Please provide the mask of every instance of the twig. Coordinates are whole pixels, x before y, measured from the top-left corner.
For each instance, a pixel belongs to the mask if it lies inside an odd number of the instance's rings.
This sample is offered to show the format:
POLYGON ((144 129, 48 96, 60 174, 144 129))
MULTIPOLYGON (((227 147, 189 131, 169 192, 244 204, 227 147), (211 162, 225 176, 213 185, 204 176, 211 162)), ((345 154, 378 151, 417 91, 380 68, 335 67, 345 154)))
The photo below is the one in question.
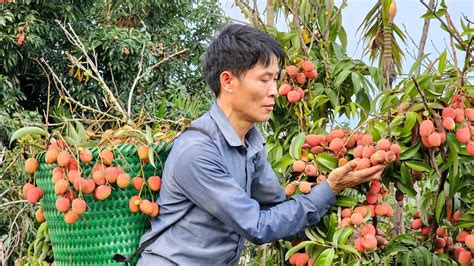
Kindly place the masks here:
POLYGON ((2 204, 0 204, 0 208, 3 207, 13 204, 20 203, 28 203, 28 201, 26 200, 16 200, 18 201, 13 201, 2 204))
POLYGON ((434 10, 429 6, 422 0, 420 0, 420 4, 421 3, 435 16, 446 29, 450 35, 454 38, 455 38, 459 45, 465 49, 465 46, 462 40, 463 39, 457 38, 459 37, 455 35, 449 27, 434 10))
MULTIPOLYGON (((418 54, 417 59, 421 58, 422 57, 424 53, 424 49, 426 42, 427 37, 430 23, 430 19, 429 18, 425 18, 424 23, 422 34, 422 35, 418 49, 418 54)), ((432 10, 434 7, 435 2, 434 0, 430 0, 429 5, 429 6, 432 10)))
POLYGON ((422 101, 427 111, 432 112, 431 107, 430 109, 427 103, 428 101, 426 97, 423 92, 422 92, 420 87, 415 77, 413 75, 411 78, 413 81, 418 92, 422 98, 422 101))
POLYGON ((67 99, 84 109, 94 112, 107 116, 116 120, 120 120, 120 119, 114 116, 97 109, 87 106, 81 103, 73 98, 72 97, 67 89, 66 89, 61 81, 54 71, 44 59, 45 58, 41 58, 40 61, 47 66, 48 69, 53 77, 56 84, 57 85, 59 84, 62 89, 68 95, 67 99))
POLYGON ((105 98, 112 102, 114 106, 119 112, 127 117, 127 120, 131 120, 130 119, 125 112, 125 111, 115 97, 112 92, 103 79, 99 70, 98 70, 97 60, 96 64, 90 57, 86 49, 78 36, 75 32, 72 27, 69 23, 67 24, 69 29, 66 29, 65 25, 62 24, 59 20, 55 20, 56 22, 64 32, 69 41, 75 46, 80 49, 80 50, 85 57, 88 65, 91 66, 96 78, 100 84, 102 89, 105 91, 107 97, 105 98))
MULTIPOLYGON (((157 63, 150 67, 142 74, 141 75, 142 67, 142 60, 140 62, 139 66, 139 70, 130 90, 129 94, 128 103, 128 108, 127 113, 128 111, 128 116, 131 120, 131 109, 133 94, 133 92, 135 88, 138 83, 138 81, 150 73, 151 71, 159 66, 165 62, 170 60, 172 58, 185 52, 189 50, 188 48, 187 48, 180 51, 174 53, 161 60, 157 63)), ((142 52, 142 58, 143 60, 143 50, 142 52)))

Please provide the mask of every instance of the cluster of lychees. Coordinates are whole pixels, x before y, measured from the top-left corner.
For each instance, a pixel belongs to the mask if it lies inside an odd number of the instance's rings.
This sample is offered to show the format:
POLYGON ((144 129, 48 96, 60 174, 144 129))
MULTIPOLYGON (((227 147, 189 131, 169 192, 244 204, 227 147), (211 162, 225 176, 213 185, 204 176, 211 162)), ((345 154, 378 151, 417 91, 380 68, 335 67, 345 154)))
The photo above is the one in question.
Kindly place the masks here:
MULTIPOLYGON (((453 259, 457 259, 461 265, 472 265, 472 255, 474 252, 474 230, 469 233, 469 231, 465 229, 461 230, 457 235, 455 241, 454 241, 452 236, 449 235, 448 230, 444 227, 441 226, 436 229, 435 252, 448 253, 453 259)), ((420 230, 423 235, 428 236, 430 233, 430 229, 429 225, 425 225, 421 217, 420 211, 416 211, 413 216, 413 220, 411 226, 412 230, 420 230)), ((453 215, 450 222, 454 224, 462 217, 462 213, 459 209, 453 215)), ((432 217, 428 214, 428 223, 431 223, 432 217)))
MULTIPOLYGON (((54 192, 58 197, 55 202, 55 206, 58 211, 65 214, 64 217, 65 222, 71 224, 75 223, 86 210, 87 206, 81 194, 92 194, 96 200, 105 200, 111 195, 114 184, 119 188, 124 189, 128 188, 131 182, 139 194, 131 197, 129 203, 130 212, 141 212, 152 217, 158 216, 159 211, 159 207, 156 202, 153 202, 147 199, 142 200, 140 196, 142 189, 145 184, 149 187, 151 191, 158 191, 161 186, 161 180, 159 176, 150 176, 146 183, 144 178, 138 175, 131 179, 129 174, 124 172, 121 167, 113 165, 114 159, 114 154, 111 148, 106 148, 100 151, 97 161, 92 167, 91 176, 85 178, 79 168, 79 164, 76 158, 69 152, 65 143, 61 141, 57 141, 48 147, 44 159, 47 164, 58 164, 53 170, 51 182, 54 184, 54 192)), ((43 195, 43 191, 31 183, 26 183, 23 188, 23 195, 32 204, 37 203, 43 195)), ((93 155, 91 151, 85 148, 78 148, 79 153, 78 157, 85 165, 89 165, 93 159, 93 155)), ((38 161, 34 158, 29 158, 25 163, 25 168, 27 172, 33 175, 38 168, 38 161)), ((145 145, 138 148, 138 154, 141 160, 145 163, 149 162, 148 153, 148 149, 145 145)), ((44 221, 44 214, 40 207, 36 214, 37 219, 40 223, 44 221)))
MULTIPOLYGON (((399 159, 401 149, 399 145, 387 139, 381 139, 376 143, 374 143, 372 136, 361 133, 352 134, 349 130, 339 129, 334 129, 327 136, 320 134, 316 135, 312 134, 305 136, 305 142, 302 146, 302 154, 301 159, 293 162, 292 171, 297 173, 301 173, 308 177, 316 177, 316 185, 325 180, 326 176, 317 168, 314 160, 315 156, 323 152, 326 152, 339 158, 338 165, 343 166, 351 159, 348 155, 351 150, 352 156, 357 165, 356 170, 362 170, 378 164, 389 163, 393 162, 399 159)), ((293 181, 286 186, 285 191, 287 196, 291 196, 297 191, 297 186, 302 193, 308 193, 311 189, 312 184, 307 181, 293 181)))
POLYGON ((287 80, 280 86, 279 91, 279 96, 286 96, 290 103, 294 103, 304 98, 305 92, 301 86, 307 82, 307 80, 312 80, 317 78, 318 74, 313 62, 308 60, 299 62, 299 68, 295 65, 290 65, 285 68, 287 76, 287 80))
POLYGON ((474 155, 474 108, 464 108, 464 102, 458 99, 462 96, 454 97, 452 106, 443 108, 442 113, 442 124, 443 128, 436 128, 434 123, 429 118, 420 123, 419 130, 423 145, 428 148, 435 148, 446 142, 446 134, 444 130, 453 131, 455 130, 455 136, 459 142, 466 145, 466 150, 469 155, 474 155))

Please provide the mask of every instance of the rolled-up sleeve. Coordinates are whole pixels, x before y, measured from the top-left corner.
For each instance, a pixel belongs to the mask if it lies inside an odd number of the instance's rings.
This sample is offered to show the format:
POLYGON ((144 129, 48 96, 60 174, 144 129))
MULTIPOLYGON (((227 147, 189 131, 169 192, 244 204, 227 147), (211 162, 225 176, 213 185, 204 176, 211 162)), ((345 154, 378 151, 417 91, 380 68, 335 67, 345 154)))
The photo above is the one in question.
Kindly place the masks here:
POLYGON ((294 234, 306 227, 317 223, 335 201, 334 193, 326 182, 314 187, 309 194, 293 196, 289 201, 283 202, 265 210, 261 209, 259 202, 249 197, 246 193, 227 172, 216 146, 210 141, 191 143, 187 146, 186 151, 179 154, 177 158, 179 166, 174 169, 174 179, 182 193, 199 207, 205 210, 224 223, 232 228, 241 235, 254 243, 259 244, 277 240, 294 234))

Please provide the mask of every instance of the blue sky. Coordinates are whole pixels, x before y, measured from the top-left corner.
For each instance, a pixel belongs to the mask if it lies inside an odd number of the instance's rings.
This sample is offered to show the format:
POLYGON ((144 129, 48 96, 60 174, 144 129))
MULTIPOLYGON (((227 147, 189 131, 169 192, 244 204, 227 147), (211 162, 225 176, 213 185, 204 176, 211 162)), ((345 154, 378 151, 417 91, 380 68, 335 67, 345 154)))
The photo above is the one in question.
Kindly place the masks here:
MULTIPOLYGON (((357 29, 367 13, 377 0, 349 0, 348 5, 343 11, 343 25, 347 33, 348 39, 348 46, 347 51, 349 56, 363 60, 369 64, 367 57, 363 57, 363 43, 359 42, 360 36, 357 29)), ((417 0, 397 0, 397 15, 394 22, 404 31, 406 30, 418 46, 421 36, 424 20, 420 17, 426 12, 426 8, 417 0)), ((425 53, 431 53, 430 59, 436 58, 439 54, 436 49, 442 52, 446 47, 446 43, 449 48, 449 35, 439 27, 440 23, 434 18, 431 22, 428 38, 425 48, 425 53)), ((471 21, 474 21, 474 0, 445 0, 449 12, 453 21, 458 29, 461 30, 460 19, 464 13, 471 21)), ((246 21, 244 17, 241 13, 239 8, 235 6, 233 0, 220 0, 221 4, 226 16, 242 21, 246 21)), ((407 73, 415 60, 408 54, 407 50, 416 56, 417 50, 411 40, 407 37, 407 42, 403 49, 405 54, 405 58, 403 64, 403 73, 407 73)), ((266 0, 258 0, 259 9, 263 11, 265 8, 266 0)), ((285 30, 283 23, 277 21, 278 29, 285 30)), ((460 61, 464 58, 464 54, 457 54, 460 61)), ((336 0, 336 3, 340 3, 340 0, 336 0)), ((427 4, 430 0, 424 0, 427 4)))

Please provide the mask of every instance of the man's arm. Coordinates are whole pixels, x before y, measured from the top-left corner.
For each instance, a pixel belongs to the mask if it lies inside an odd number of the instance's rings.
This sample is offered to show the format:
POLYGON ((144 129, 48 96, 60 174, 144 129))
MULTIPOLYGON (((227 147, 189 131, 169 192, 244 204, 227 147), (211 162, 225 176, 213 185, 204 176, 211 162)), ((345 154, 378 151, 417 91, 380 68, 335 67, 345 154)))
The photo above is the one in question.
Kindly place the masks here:
POLYGON ((273 241, 295 234, 306 227, 317 223, 335 201, 335 196, 330 186, 325 182, 313 188, 309 194, 293 196, 291 200, 284 202, 266 210, 261 210, 259 202, 249 197, 245 192, 226 171, 216 147, 210 142, 190 143, 185 152, 176 159, 181 163, 174 171, 172 182, 176 182, 177 187, 194 203, 199 207, 205 210, 249 240, 257 244, 273 241))

